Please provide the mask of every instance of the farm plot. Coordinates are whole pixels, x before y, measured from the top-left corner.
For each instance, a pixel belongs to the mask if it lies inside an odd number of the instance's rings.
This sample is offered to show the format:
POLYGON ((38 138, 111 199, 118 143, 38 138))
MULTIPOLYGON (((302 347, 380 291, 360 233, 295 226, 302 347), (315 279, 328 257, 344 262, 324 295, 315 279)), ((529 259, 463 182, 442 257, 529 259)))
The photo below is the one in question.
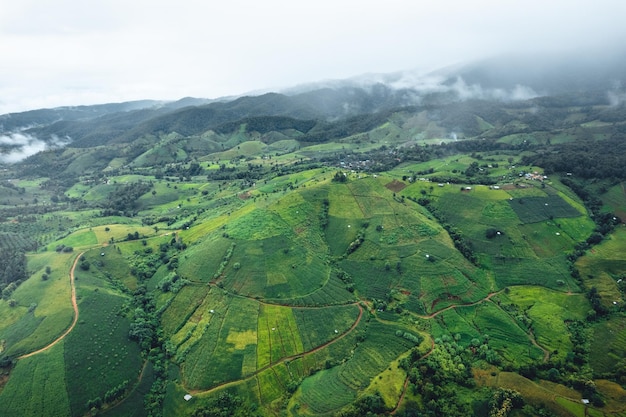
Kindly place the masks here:
POLYGON ((11 355, 18 355, 34 351, 47 345, 69 326, 73 318, 73 310, 70 299, 70 287, 67 272, 70 269, 74 254, 54 254, 36 255, 29 259, 29 265, 36 265, 43 259, 41 266, 43 273, 43 264, 51 267, 50 277, 44 282, 38 273, 21 284, 11 296, 19 303, 17 307, 9 308, 6 301, 0 301, 0 311, 9 310, 0 326, 0 339, 13 340, 12 344, 6 343, 4 354, 11 355))
POLYGON ((499 299, 509 299, 523 311, 532 322, 532 326, 537 342, 551 352, 559 351, 558 356, 565 356, 572 348, 566 323, 571 321, 584 320, 589 306, 583 294, 568 294, 537 287, 524 286, 522 287, 512 287, 507 295, 502 294, 498 295, 499 299))
POLYGON ((54 250, 56 246, 63 244, 63 245, 71 247, 83 247, 91 245, 94 245, 98 243, 95 233, 92 230, 84 229, 73 233, 68 236, 53 243, 48 246, 48 250, 54 250))
POLYGON ((294 298, 276 299, 269 298, 264 300, 267 302, 297 307, 310 306, 326 306, 342 304, 346 304, 355 301, 355 297, 353 293, 349 292, 346 288, 346 284, 339 279, 335 274, 331 274, 327 281, 321 288, 301 297, 294 298))
POLYGON ((239 240, 261 240, 277 236, 290 236, 293 232, 289 224, 273 211, 258 208, 248 213, 229 222, 227 232, 232 238, 239 240))
POLYGON ((355 198, 362 212, 364 217, 367 218, 378 215, 391 215, 394 213, 394 209, 386 198, 380 196, 374 195, 359 195, 355 197, 355 198))
POLYGON ((214 279, 214 275, 219 271, 221 262, 228 262, 226 259, 228 251, 233 244, 232 240, 214 234, 207 237, 199 243, 188 248, 179 263, 178 274, 193 282, 208 282, 214 279))
POLYGON ((164 334, 169 337, 179 331, 182 326, 189 322, 191 317, 204 300, 209 290, 206 286, 189 285, 182 288, 175 296, 167 309, 162 313, 161 318, 164 334))
POLYGON ((556 218, 569 218, 581 216, 581 213, 569 204, 562 198, 558 195, 551 194, 546 197, 533 197, 515 198, 509 201, 511 207, 515 212, 522 223, 534 223, 556 218))
POLYGON ((84 293, 79 306, 80 315, 78 324, 66 338, 64 346, 65 371, 72 415, 84 415, 88 410, 86 406, 88 401, 98 398, 103 399, 108 391, 125 383, 130 384, 136 381, 142 367, 142 362, 139 346, 128 339, 130 324, 129 320, 119 314, 126 298, 99 291, 88 295, 84 293))
POLYGON ((0 232, 0 249, 19 249, 32 250, 36 249, 36 242, 25 236, 21 234, 8 232, 0 232))
POLYGON ((436 200, 436 206, 445 216, 451 224, 460 225, 467 221, 467 219, 473 219, 473 222, 482 217, 486 202, 478 198, 467 192, 453 191, 451 190, 436 200))
POLYGON ((294 355, 304 351, 300 333, 295 318, 294 312, 291 308, 287 307, 268 305, 261 305, 259 310, 257 358, 257 367, 261 368, 265 366, 276 362, 282 358, 294 355))
POLYGON ((259 373, 256 377, 260 402, 264 404, 269 404, 278 399, 286 392, 284 384, 285 385, 288 381, 281 379, 281 375, 276 370, 285 370, 285 365, 278 365, 278 366, 267 369, 259 373))
POLYGON ((577 290, 578 286, 569 274, 565 257, 565 255, 555 257, 542 259, 494 258, 491 266, 498 288, 502 288, 512 285, 537 285, 555 289, 562 288, 568 288, 573 290, 577 290))
POLYGON ((117 242, 126 239, 129 233, 135 235, 135 231, 140 236, 152 237, 156 235, 155 230, 151 227, 144 226, 140 224, 108 224, 105 226, 100 226, 92 228, 93 232, 96 236, 97 244, 103 245, 107 243, 112 239, 117 242))
POLYGON ((352 194, 356 196, 377 197, 381 197, 383 193, 387 193, 388 192, 381 183, 386 183, 391 180, 388 178, 381 177, 378 179, 371 177, 366 177, 366 178, 350 181, 347 186, 352 194))
POLYGON ((353 356, 343 363, 330 369, 319 372, 303 381, 300 390, 300 395, 297 399, 301 405, 300 414, 305 415, 316 415, 332 412, 348 404, 354 400, 357 390, 364 389, 370 384, 371 379, 388 367, 391 362, 416 344, 396 335, 398 328, 371 321, 364 341, 354 350, 353 356))
POLYGON ((575 242, 579 242, 584 240, 589 237, 595 228, 595 224, 591 218, 587 216, 580 216, 582 217, 570 218, 561 218, 554 222, 559 229, 561 233, 566 235, 575 242))
POLYGON ((108 417, 146 417, 147 415, 144 404, 145 398, 150 391, 152 385, 155 379, 155 377, 152 363, 147 361, 142 372, 142 379, 132 390, 126 398, 124 398, 123 402, 113 407, 102 412, 101 416, 108 417))
POLYGON ((595 267, 603 268, 607 273, 616 277, 626 272, 626 253, 623 249, 626 244, 626 227, 619 227, 612 233, 603 240, 600 244, 596 246, 577 261, 577 267, 585 268, 595 264, 595 267))
POLYGON ((542 359, 545 353, 539 348, 533 345, 530 338, 509 315, 492 303, 482 303, 477 306, 459 310, 459 314, 469 315, 474 317, 470 320, 476 328, 481 334, 489 336, 489 345, 499 353, 503 358, 511 363, 516 363, 520 364, 527 363, 542 359))
POLYGON ((340 265, 342 269, 352 276, 355 286, 361 295, 371 299, 386 299, 391 288, 397 284, 400 278, 398 271, 390 264, 388 268, 384 261, 375 261, 371 262, 353 261, 349 259, 341 261, 340 265))
MULTIPOLYGON (((488 293, 488 281, 485 276, 481 276, 480 271, 469 269, 463 269, 447 262, 424 262, 420 259, 420 263, 410 269, 415 270, 419 278, 420 287, 416 288, 419 292, 419 298, 429 313, 437 311, 450 305, 474 302, 486 297, 488 293)), ((410 272, 403 275, 402 286, 413 292, 408 279, 410 272)))
POLYGON ((520 225, 518 230, 524 235, 524 242, 531 246, 536 256, 543 258, 556 256, 572 249, 576 243, 573 239, 554 223, 551 222, 547 223, 536 223, 520 225))
POLYGON ((301 385, 298 398, 300 405, 297 415, 321 415, 331 413, 352 402, 356 397, 356 390, 348 387, 339 379, 340 367, 335 367, 328 370, 321 371, 305 379, 301 385))
POLYGON ((339 218, 350 219, 360 219, 364 217, 364 215, 354 196, 349 188, 343 184, 334 184, 328 188, 329 211, 329 215, 339 218))
POLYGON ((225 287, 238 293, 274 299, 292 298, 308 294, 320 288, 328 278, 329 268, 319 254, 312 251, 301 245, 293 246, 291 241, 281 236, 255 241, 239 241, 233 253, 233 258, 225 270, 226 276, 222 279, 225 287))
MULTIPOLYGON (((195 302, 201 304, 192 310, 186 305, 181 306, 179 303, 185 304, 188 298, 183 295, 180 299, 174 299, 166 311, 172 313, 185 311, 187 317, 186 321, 180 321, 176 333, 171 336, 170 340, 176 348, 176 360, 179 364, 184 361, 188 352, 199 342, 202 340, 204 335, 207 330, 214 329, 216 325, 219 327, 224 316, 228 309, 231 299, 227 294, 213 286, 209 293, 202 299, 196 299, 195 302)), ((216 342, 214 338, 208 338, 212 343, 216 342)))
POLYGON ((358 317, 359 313, 358 305, 348 305, 346 306, 336 306, 321 308, 294 308, 293 313, 302 345, 304 351, 309 351, 330 341, 344 333, 354 324, 358 317))
POLYGON ((259 306, 257 302, 243 298, 233 297, 230 302, 226 311, 214 311, 215 317, 210 320, 201 338, 191 349, 187 355, 182 367, 185 385, 193 389, 205 389, 221 383, 238 379, 256 369, 256 354, 259 306))
POLYGON ((330 215, 328 219, 328 224, 325 230, 325 239, 330 250, 331 255, 340 255, 344 253, 350 244, 355 240, 360 229, 362 221, 358 218, 343 218, 330 215))
POLYGON ((591 339, 591 351, 595 353, 590 356, 590 364, 596 373, 610 372, 615 370, 615 365, 626 357, 626 322, 621 318, 615 318, 607 321, 603 321, 593 326, 593 336, 591 339))
POLYGON ((397 333, 398 331, 402 334, 408 333, 403 328, 384 324, 377 322, 370 322, 367 332, 365 341, 359 344, 352 357, 340 366, 339 378, 343 383, 352 388, 358 390, 364 389, 369 385, 372 378, 380 373, 389 366, 389 363, 405 352, 413 347, 417 346, 417 343, 409 340, 397 333))
POLYGON ((11 377, 0 393, 0 416, 9 417, 70 416, 70 402, 66 385, 63 354, 64 342, 62 341, 50 349, 38 355, 19 360, 11 373, 11 377))
POLYGON ((608 191, 601 196, 602 201, 618 216, 623 219, 626 219, 626 193, 625 191, 626 183, 622 182, 610 188, 609 187, 608 191))
POLYGON ((318 198, 311 195, 300 192, 293 192, 283 197, 269 207, 270 211, 277 215, 295 230, 299 229, 317 222, 319 211, 320 209, 317 202, 318 198))

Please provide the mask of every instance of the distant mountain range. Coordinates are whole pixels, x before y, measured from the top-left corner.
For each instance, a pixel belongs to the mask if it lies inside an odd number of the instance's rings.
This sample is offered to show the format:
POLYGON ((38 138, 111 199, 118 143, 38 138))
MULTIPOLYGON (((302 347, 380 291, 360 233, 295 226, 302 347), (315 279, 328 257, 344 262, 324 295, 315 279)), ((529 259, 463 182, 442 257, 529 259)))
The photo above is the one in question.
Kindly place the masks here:
POLYGON ((430 108, 473 99, 512 102, 548 97, 563 101, 570 105, 620 104, 626 96, 626 54, 622 51, 565 57, 547 56, 502 57, 460 66, 446 68, 424 75, 409 71, 390 74, 372 74, 345 80, 328 81, 293 87, 282 92, 213 100, 189 97, 173 102, 147 100, 86 106, 63 107, 0 115, 0 153, 22 152, 22 156, 28 156, 27 146, 34 152, 50 146, 72 143, 72 147, 89 147, 113 143, 128 143, 140 137, 175 132, 183 136, 198 135, 247 118, 262 117, 283 117, 327 122, 409 106, 424 106, 430 108))

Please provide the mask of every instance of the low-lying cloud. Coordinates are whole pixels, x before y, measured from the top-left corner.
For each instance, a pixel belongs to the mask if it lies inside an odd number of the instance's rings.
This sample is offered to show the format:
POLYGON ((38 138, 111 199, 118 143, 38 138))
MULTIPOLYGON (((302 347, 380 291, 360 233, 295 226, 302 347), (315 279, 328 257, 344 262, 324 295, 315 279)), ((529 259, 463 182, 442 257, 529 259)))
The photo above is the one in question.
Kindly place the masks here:
POLYGON ((507 101, 513 101, 528 100, 539 96, 539 94, 530 87, 518 84, 511 89, 499 88, 485 88, 478 84, 468 84, 463 78, 459 76, 451 83, 445 76, 415 76, 412 74, 403 74, 403 76, 391 83, 390 86, 395 88, 412 89, 422 94, 435 93, 452 93, 461 101, 476 99, 507 101))
POLYGON ((0 162, 5 163, 14 163, 19 162, 30 156, 42 151, 64 145, 70 140, 62 140, 57 137, 52 137, 50 141, 45 141, 37 138, 29 134, 20 132, 18 132, 0 135, 0 162))

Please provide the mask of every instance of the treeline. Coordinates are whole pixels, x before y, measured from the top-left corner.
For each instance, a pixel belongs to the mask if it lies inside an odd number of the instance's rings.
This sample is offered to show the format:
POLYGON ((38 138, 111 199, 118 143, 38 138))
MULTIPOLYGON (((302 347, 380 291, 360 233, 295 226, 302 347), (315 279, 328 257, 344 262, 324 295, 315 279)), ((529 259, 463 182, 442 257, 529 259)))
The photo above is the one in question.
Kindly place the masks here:
POLYGON ((116 188, 109 196, 102 212, 102 216, 108 216, 119 215, 132 216, 135 214, 137 207, 137 200, 144 194, 151 190, 153 186, 151 183, 143 182, 136 182, 134 183, 125 184, 116 188))
POLYGON ((304 135, 297 138, 299 142, 312 142, 317 143, 322 142, 326 142, 354 135, 360 133, 367 132, 385 123, 392 114, 400 109, 394 109, 376 113, 359 115, 333 122, 326 122, 320 123, 304 135))
POLYGON ((27 279, 26 258, 24 250, 21 248, 0 248, 0 289, 3 299, 9 299, 12 293, 23 280, 27 279))
POLYGON ((551 147, 549 151, 524 156, 521 164, 532 165, 542 166, 547 174, 556 173, 570 173, 577 177, 588 179, 617 179, 622 180, 626 179, 626 142, 620 134, 606 140, 594 141, 579 141, 562 144, 551 147))
POLYGON ((304 120, 281 116, 262 116, 260 117, 250 117, 231 122, 225 123, 214 129, 217 133, 225 134, 235 132, 243 125, 246 132, 257 132, 262 134, 274 131, 278 131, 292 129, 304 133, 309 132, 318 122, 314 120, 304 120))
POLYGON ((255 417, 263 415, 258 412, 255 404, 251 405, 243 401, 240 397, 232 395, 227 392, 222 392, 215 398, 209 400, 202 406, 194 410, 190 416, 194 417, 255 417))
POLYGON ((162 178, 163 174, 170 176, 177 176, 189 179, 194 176, 203 175, 205 170, 199 163, 195 162, 191 162, 188 167, 182 164, 174 165, 170 165, 166 168, 164 172, 158 175, 162 178))

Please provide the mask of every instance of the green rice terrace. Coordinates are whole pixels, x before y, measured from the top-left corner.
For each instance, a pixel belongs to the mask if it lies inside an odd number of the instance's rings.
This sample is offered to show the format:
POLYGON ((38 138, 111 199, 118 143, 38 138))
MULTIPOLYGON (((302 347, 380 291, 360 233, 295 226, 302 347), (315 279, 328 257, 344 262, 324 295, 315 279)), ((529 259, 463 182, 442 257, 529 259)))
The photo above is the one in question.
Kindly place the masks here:
MULTIPOLYGON (((556 164, 576 149, 581 130, 611 129, 610 124, 591 124, 582 116, 554 133, 554 145, 542 140, 522 147, 513 132, 515 122, 480 122, 486 140, 434 141, 445 128, 418 108, 395 112, 359 131, 351 124, 338 139, 320 143, 319 134, 335 135, 334 124, 311 132, 295 122, 255 130, 245 123, 194 133, 147 133, 133 142, 118 141, 103 148, 77 147, 48 151, 4 173, 0 190, 0 251, 3 257, 0 309, 0 415, 4 417, 51 416, 398 416, 626 416, 626 231, 619 217, 626 213, 625 178, 615 173, 590 178, 556 164), (90 170, 100 151, 109 161, 90 170)), ((511 118, 523 116, 521 108, 505 109, 511 118)), ((624 148, 602 138, 598 146, 624 148)))

